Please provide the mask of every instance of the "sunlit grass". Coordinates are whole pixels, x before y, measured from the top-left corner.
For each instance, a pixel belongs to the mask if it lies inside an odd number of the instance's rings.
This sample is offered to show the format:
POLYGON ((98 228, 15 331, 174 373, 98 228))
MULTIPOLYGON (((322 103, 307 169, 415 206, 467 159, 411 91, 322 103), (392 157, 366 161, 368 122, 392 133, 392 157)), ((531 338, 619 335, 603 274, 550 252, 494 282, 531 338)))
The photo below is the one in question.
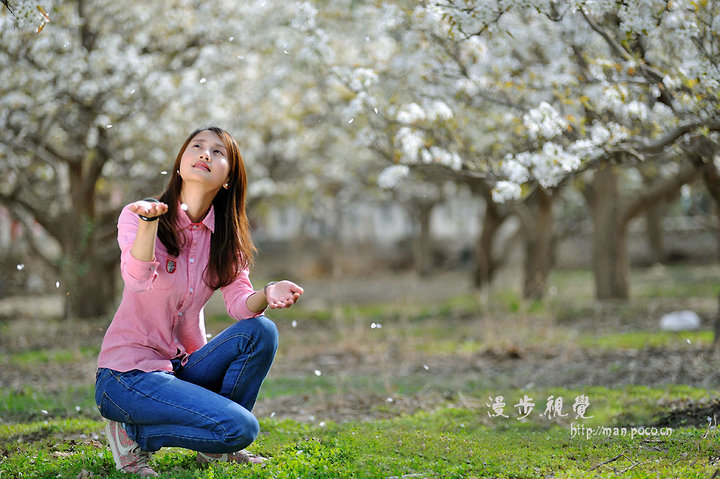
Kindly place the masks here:
MULTIPOLYGON (((711 477, 716 467, 716 451, 720 442, 714 430, 690 428, 674 429, 671 435, 633 436, 633 427, 647 426, 666 401, 682 399, 697 399, 718 394, 695 388, 676 386, 665 389, 634 387, 622 389, 592 388, 573 390, 555 388, 535 391, 504 391, 507 418, 489 417, 486 394, 450 398, 447 404, 432 411, 423 411, 382 420, 339 424, 319 418, 311 423, 261 418, 261 434, 249 450, 271 458, 266 467, 258 468, 221 464, 200 470, 191 451, 174 448, 165 449, 154 458, 153 465, 162 477, 185 478, 252 477, 386 477, 413 474, 437 477, 616 477, 617 471, 635 464, 634 477, 711 477), (565 398, 564 417, 541 417, 547 396, 565 398), (585 394, 590 398, 589 419, 574 418, 571 407, 575 396, 585 394), (522 396, 532 396, 538 408, 522 421, 513 406, 522 396), (588 436, 587 429, 605 427, 607 435, 588 436), (608 467, 600 466, 614 458, 608 467)), ((76 477, 82 473, 105 477, 126 477, 116 471, 102 435, 103 420, 98 419, 57 419, 49 416, 46 420, 0 426, 0 447, 6 451, 0 470, 3 477, 76 477)))

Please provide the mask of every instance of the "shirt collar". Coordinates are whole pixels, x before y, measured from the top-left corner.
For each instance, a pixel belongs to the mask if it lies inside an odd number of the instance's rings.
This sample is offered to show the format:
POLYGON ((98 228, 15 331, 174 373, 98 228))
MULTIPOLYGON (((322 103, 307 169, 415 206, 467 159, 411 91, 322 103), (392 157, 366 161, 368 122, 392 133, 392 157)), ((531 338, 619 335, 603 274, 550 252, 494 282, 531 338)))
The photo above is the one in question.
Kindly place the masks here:
MULTIPOLYGON (((177 226, 178 229, 186 229, 193 225, 185 210, 180 207, 180 203, 178 203, 177 226)), ((205 217, 200 224, 204 225, 214 234, 215 222, 214 206, 212 204, 209 210, 205 217)))

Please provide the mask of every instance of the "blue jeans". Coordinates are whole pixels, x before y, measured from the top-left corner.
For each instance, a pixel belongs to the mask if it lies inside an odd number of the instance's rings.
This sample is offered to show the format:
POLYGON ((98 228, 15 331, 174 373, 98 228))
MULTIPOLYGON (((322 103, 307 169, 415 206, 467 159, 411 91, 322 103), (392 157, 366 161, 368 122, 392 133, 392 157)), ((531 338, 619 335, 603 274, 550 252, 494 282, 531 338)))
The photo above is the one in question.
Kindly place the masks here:
POLYGON ((123 423, 129 437, 138 443, 143 451, 158 451, 161 447, 174 446, 209 453, 226 453, 241 450, 253 442, 259 431, 258 421, 250 412, 255 403, 261 385, 273 361, 278 342, 278 333, 274 323, 265 317, 261 316, 236 322, 191 355, 183 367, 178 360, 173 361, 174 372, 145 372, 137 370, 122 372, 104 368, 97 371, 95 399, 103 417, 123 423))

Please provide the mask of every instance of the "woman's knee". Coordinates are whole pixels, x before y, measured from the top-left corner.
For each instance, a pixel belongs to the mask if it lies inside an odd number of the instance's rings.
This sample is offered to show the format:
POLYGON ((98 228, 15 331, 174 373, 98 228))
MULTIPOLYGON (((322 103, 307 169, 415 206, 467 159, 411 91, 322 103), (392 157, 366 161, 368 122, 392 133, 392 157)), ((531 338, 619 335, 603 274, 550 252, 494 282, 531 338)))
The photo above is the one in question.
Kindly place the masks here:
POLYGON ((268 350, 274 354, 278 346, 279 334, 276 326, 274 322, 264 316, 258 316, 252 320, 257 322, 257 335, 258 341, 264 349, 268 350))
POLYGON ((227 452, 232 452, 243 449, 253 443, 259 433, 259 424, 256 418, 250 412, 244 411, 242 413, 230 418, 222 424, 223 435, 221 441, 227 449, 227 452))

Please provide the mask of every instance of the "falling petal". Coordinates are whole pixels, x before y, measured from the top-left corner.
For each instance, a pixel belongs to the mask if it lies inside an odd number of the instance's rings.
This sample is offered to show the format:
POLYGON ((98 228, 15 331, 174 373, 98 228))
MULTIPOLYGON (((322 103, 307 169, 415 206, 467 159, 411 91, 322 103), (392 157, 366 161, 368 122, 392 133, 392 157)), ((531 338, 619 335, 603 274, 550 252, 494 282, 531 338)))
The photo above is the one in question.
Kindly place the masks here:
POLYGON ((354 119, 355 118, 351 118, 348 122, 348 124, 349 124, 353 123, 354 119))
POLYGON ((207 79, 204 77, 200 79, 200 83, 202 84, 206 83, 207 79))
POLYGON ((273 411, 270 415, 271 418, 275 417, 276 413, 273 411))
POLYGON ((394 399, 392 397, 388 397, 386 401, 390 403, 394 402, 394 399))
POLYGON ((232 36, 231 37, 230 35, 229 40, 231 43, 234 39, 234 37, 232 36))
POLYGON ((107 127, 105 128, 109 129, 113 127, 113 125, 111 124, 109 124, 105 126, 107 127))
POLYGON ((133 89, 128 93, 131 95, 133 95, 134 94, 136 90, 134 89, 133 89))
POLYGON ((18 271, 22 271, 24 269, 25 265, 23 264, 18 264, 16 267, 18 271))
POLYGON ((211 339, 213 335, 210 333, 206 333, 206 338, 210 339, 210 337, 211 339))
POLYGON ((293 328, 296 328, 297 326, 297 321, 295 320, 293 320, 291 324, 293 328))
POLYGON ((425 370, 429 370, 429 366, 427 365, 423 365, 423 367, 425 370))
POLYGON ((318 425, 319 427, 324 428, 326 425, 327 424, 323 421, 321 421, 318 425))
POLYGON ((321 376, 322 372, 321 374, 321 371, 316 369, 314 372, 315 375, 317 376, 321 376))
POLYGON ((181 204, 181 208, 183 211, 187 211, 189 207, 188 206, 187 204, 183 203, 181 204))
POLYGON ((58 281, 56 281, 55 285, 57 290, 58 288, 59 290, 60 284, 60 282, 58 281))
POLYGON ((81 411, 81 407, 78 405, 76 405, 75 408, 76 412, 80 412, 81 411))
POLYGON ((41 409, 41 413, 45 415, 49 414, 48 413, 48 411, 44 409, 41 409))
POLYGON ((239 60, 243 60, 244 58, 244 56, 242 56, 238 55, 237 58, 239 60))
POLYGON ((374 110, 374 111, 377 115, 379 112, 377 107, 375 107, 374 110))
POLYGON ((169 173, 165 170, 164 170, 159 173, 162 175, 166 175, 169 173))
POLYGON ((283 52, 286 56, 287 55, 290 53, 286 50, 283 50, 283 52))

